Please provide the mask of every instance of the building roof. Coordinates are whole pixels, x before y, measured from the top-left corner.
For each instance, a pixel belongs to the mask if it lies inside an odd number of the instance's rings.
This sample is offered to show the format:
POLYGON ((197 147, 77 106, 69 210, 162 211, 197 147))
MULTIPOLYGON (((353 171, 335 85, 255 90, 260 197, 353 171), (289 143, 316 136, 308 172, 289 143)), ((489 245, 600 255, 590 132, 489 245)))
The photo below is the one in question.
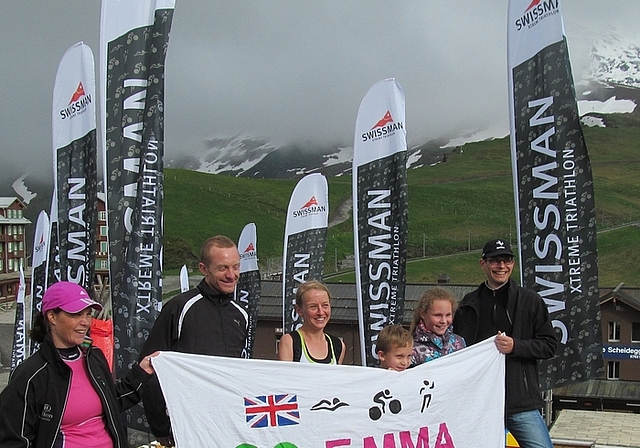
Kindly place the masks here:
POLYGON ((7 218, 0 216, 0 224, 19 224, 26 225, 31 224, 31 221, 26 218, 7 218))
POLYGON ((10 207, 13 203, 17 201, 18 202, 25 208, 24 204, 16 197, 0 197, 0 208, 6 208, 10 207))
POLYGON ((561 441, 574 442, 579 441, 595 443, 595 448, 605 448, 640 447, 640 414, 613 412, 573 410, 565 409, 560 412, 549 431, 555 446, 561 441))
POLYGON ((610 301, 620 301, 633 308, 640 311, 640 300, 624 291, 616 289, 608 293, 601 297, 599 304, 601 307, 601 305, 610 301))
POLYGON ((586 381, 572 384, 558 388, 553 389, 553 395, 557 397, 560 396, 570 398, 595 398, 614 399, 638 404, 635 406, 640 406, 640 381, 631 381, 617 380, 615 381, 603 379, 591 379, 586 381))

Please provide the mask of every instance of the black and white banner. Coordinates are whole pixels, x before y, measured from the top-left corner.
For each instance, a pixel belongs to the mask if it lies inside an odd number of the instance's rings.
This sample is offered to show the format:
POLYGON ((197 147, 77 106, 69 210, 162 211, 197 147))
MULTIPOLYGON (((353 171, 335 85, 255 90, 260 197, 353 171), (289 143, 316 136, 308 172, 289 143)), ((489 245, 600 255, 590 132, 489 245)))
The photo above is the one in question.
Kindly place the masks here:
POLYGON ((258 265, 257 248, 257 238, 256 225, 253 223, 248 223, 243 229, 238 242, 238 248, 240 256, 240 275, 235 294, 235 299, 243 308, 247 312, 248 320, 247 336, 244 349, 242 353, 242 358, 251 358, 254 344, 257 326, 260 297, 261 297, 261 279, 258 265))
POLYGON ((580 123, 559 0, 532 2, 528 0, 511 0, 509 4, 508 50, 511 120, 511 145, 521 279, 522 285, 539 293, 546 303, 560 344, 557 356, 540 364, 542 387, 547 389, 595 377, 602 372, 602 353, 600 329, 595 209, 591 167, 580 123))
POLYGON ((27 358, 27 352, 28 348, 26 343, 27 339, 25 319, 25 293, 26 287, 23 267, 21 262, 20 264, 20 277, 18 290, 16 300, 15 323, 14 328, 14 338, 11 357, 11 372, 23 361, 27 358))
POLYGON ((326 178, 321 174, 316 173, 305 176, 298 182, 291 196, 288 208, 285 230, 285 238, 283 256, 283 333, 287 333, 299 328, 302 324, 301 318, 294 308, 296 291, 299 285, 309 280, 322 281, 323 275, 328 223, 328 187, 326 178))
MULTIPOLYGON (((116 376, 121 378, 137 359, 157 315, 162 296, 161 276, 164 131, 164 76, 165 60, 175 4, 175 0, 140 0, 135 2, 120 0, 103 0, 101 18, 101 68, 100 72, 102 125, 105 135, 104 145, 106 192, 108 216, 109 264, 114 327, 115 361, 116 376)), ((126 426, 140 428, 146 423, 128 413, 126 426)))
POLYGON ((49 225, 48 254, 46 258, 46 287, 51 286, 52 284, 62 280, 58 228, 58 207, 57 192, 54 187, 49 217, 48 219, 49 225))
POLYGON ((189 290, 189 288, 190 290, 188 269, 186 265, 183 265, 180 271, 179 279, 180 281, 180 292, 185 292, 189 290))
POLYGON ((62 57, 58 68, 53 93, 52 122, 54 171, 54 191, 57 196, 57 229, 61 280, 77 283, 92 293, 93 278, 95 269, 95 248, 97 213, 97 160, 96 137, 96 105, 94 63, 92 51, 88 46, 80 42, 69 48, 62 57))
MULTIPOLYGON (((50 229, 49 218, 45 211, 41 211, 38 216, 34 236, 31 282, 31 306, 30 319, 27 324, 28 329, 34 322, 36 314, 41 311, 42 301, 44 293, 47 288, 47 262, 49 254, 49 245, 51 233, 50 229)), ((29 352, 29 356, 37 350, 39 345, 33 340, 31 340, 29 352)))
POLYGON ((356 259, 356 279, 362 353, 362 364, 370 366, 377 364, 375 345, 380 329, 391 324, 402 324, 406 277, 406 243, 408 223, 408 205, 406 163, 405 97, 402 89, 395 79, 385 79, 372 86, 361 102, 356 121, 353 168, 353 201, 354 247, 356 259))

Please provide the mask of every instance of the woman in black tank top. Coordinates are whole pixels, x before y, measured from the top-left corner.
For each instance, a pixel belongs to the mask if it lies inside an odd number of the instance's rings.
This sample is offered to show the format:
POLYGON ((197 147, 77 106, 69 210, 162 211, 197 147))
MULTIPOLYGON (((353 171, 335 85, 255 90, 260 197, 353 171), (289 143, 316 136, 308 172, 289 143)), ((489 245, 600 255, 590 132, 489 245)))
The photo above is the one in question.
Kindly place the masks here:
POLYGON ((301 285, 298 289, 296 295, 296 310, 303 320, 303 325, 293 332, 283 335, 279 344, 278 356, 280 360, 288 361, 331 364, 342 364, 346 351, 346 346, 339 338, 324 333, 325 328, 331 317, 331 297, 328 288, 320 282, 312 280, 301 285))

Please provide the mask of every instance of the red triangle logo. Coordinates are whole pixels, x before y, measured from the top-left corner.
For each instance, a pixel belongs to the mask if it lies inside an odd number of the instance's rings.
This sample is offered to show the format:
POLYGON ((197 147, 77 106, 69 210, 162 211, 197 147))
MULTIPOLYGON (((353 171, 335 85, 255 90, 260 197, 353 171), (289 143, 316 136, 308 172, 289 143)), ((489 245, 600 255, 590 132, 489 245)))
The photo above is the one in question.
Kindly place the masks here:
POLYGON ((525 13, 531 9, 539 4, 541 0, 533 0, 527 8, 526 7, 525 13))
POLYGON ((250 243, 246 249, 245 249, 244 253, 250 252, 255 250, 254 247, 253 243, 250 243))
POLYGON ((315 196, 312 196, 310 199, 302 208, 307 208, 313 205, 318 205, 317 201, 315 196))
POLYGON ((372 128, 373 129, 384 126, 385 125, 394 121, 391 115, 390 111, 387 111, 383 118, 376 123, 372 128))
POLYGON ((70 104, 76 101, 83 96, 87 95, 86 94, 83 87, 82 82, 80 82, 69 103, 70 104))

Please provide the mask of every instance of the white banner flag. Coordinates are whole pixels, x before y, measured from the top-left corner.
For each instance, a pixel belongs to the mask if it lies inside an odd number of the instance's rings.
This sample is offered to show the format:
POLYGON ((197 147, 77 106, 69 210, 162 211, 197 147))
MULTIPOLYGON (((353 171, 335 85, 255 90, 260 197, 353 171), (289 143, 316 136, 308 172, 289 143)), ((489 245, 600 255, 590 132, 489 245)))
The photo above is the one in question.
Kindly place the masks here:
POLYGON ((97 210, 97 191, 96 103, 95 86, 94 61, 91 49, 80 41, 68 49, 63 56, 58 67, 53 93, 52 122, 54 172, 54 187, 57 215, 50 218, 57 223, 58 248, 61 279, 79 284, 93 295, 93 285, 94 281, 97 210))
POLYGON ((257 248, 257 231, 255 223, 248 223, 243 229, 238 241, 238 247, 240 255, 240 274, 235 293, 235 301, 247 312, 248 318, 247 337, 246 335, 245 347, 242 353, 242 358, 251 358, 253 354, 253 348, 256 334, 258 317, 259 305, 261 294, 261 281, 258 263, 257 248))
POLYGON ((328 186, 326 178, 321 173, 313 173, 302 178, 297 184, 292 193, 288 208, 285 229, 285 240, 283 254, 283 329, 285 334, 302 326, 302 320, 295 308, 295 297, 298 286, 309 280, 321 281, 323 276, 329 210, 328 199, 328 186))
POLYGON ((177 447, 203 447, 210 446, 244 448, 331 448, 335 447, 400 448, 468 448, 505 446, 504 415, 504 356, 498 352, 492 338, 473 346, 403 372, 355 366, 342 366, 228 358, 163 352, 153 361, 167 404, 177 447), (246 380, 247 371, 251 372, 251 381, 246 380))
POLYGON ((189 280, 188 269, 186 265, 183 265, 180 271, 180 290, 181 292, 185 292, 189 290, 190 289, 189 280))
POLYGON ((362 100, 356 119, 353 166, 353 201, 354 251, 356 262, 356 285, 360 326, 360 336, 362 364, 372 366, 377 364, 376 343, 379 331, 387 325, 402 324, 406 278, 406 253, 408 226, 408 193, 406 167, 407 162, 405 116, 405 97, 403 89, 395 79, 389 78, 378 82, 372 86, 362 100))

